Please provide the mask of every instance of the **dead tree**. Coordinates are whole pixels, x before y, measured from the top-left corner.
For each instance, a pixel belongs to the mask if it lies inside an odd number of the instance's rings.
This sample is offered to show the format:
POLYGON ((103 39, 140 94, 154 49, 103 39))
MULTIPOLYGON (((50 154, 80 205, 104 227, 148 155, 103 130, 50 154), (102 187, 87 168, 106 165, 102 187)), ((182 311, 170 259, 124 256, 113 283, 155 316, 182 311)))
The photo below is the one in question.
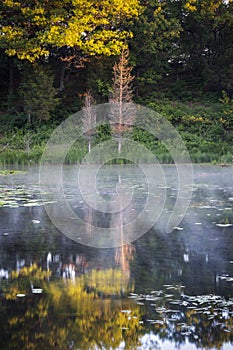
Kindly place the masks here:
POLYGON ((85 94, 83 111, 82 116, 82 120, 83 132, 86 137, 87 137, 88 143, 88 151, 90 154, 91 150, 91 141, 94 134, 94 130, 93 125, 95 125, 96 121, 96 115, 95 111, 93 107, 94 103, 94 100, 92 95, 90 91, 87 91, 85 94))
POLYGON ((111 107, 110 118, 113 123, 113 133, 117 134, 118 140, 118 154, 122 153, 121 152, 122 140, 122 134, 130 129, 130 125, 134 119, 134 111, 132 103, 133 93, 132 82, 135 77, 131 75, 132 67, 128 65, 129 49, 123 49, 118 62, 114 65, 113 70, 113 83, 112 92, 109 101, 111 103, 111 107))

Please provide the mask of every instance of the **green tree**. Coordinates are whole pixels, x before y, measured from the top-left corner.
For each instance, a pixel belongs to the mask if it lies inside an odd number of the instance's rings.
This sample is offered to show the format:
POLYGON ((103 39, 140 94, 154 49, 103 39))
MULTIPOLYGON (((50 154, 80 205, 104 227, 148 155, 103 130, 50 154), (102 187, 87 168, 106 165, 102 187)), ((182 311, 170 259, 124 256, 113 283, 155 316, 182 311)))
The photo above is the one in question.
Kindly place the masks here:
POLYGON ((174 2, 170 2, 173 13, 179 20, 182 28, 180 38, 177 44, 177 55, 172 58, 172 65, 180 74, 196 88, 203 87, 205 91, 216 91, 220 93, 223 89, 232 94, 233 92, 233 82, 232 78, 233 70, 232 62, 233 56, 233 44, 232 40, 233 30, 233 5, 232 1, 214 0, 205 0, 201 1, 193 0, 181 0, 174 2))
POLYGON ((138 19, 137 23, 133 20, 130 27, 133 33, 133 37, 130 42, 131 64, 135 67, 136 93, 137 96, 144 96, 150 94, 155 89, 158 82, 164 76, 170 72, 168 60, 169 60, 176 49, 176 41, 180 34, 181 26, 178 18, 174 14, 171 7, 172 1, 146 0, 142 0, 141 3, 144 8, 143 12, 138 19))
POLYGON ((58 104, 59 100, 56 96, 57 92, 53 85, 54 78, 50 71, 42 66, 36 65, 38 66, 32 66, 28 67, 24 70, 21 84, 19 88, 23 101, 23 109, 26 114, 28 119, 28 123, 35 121, 41 122, 50 118, 50 114, 58 104))

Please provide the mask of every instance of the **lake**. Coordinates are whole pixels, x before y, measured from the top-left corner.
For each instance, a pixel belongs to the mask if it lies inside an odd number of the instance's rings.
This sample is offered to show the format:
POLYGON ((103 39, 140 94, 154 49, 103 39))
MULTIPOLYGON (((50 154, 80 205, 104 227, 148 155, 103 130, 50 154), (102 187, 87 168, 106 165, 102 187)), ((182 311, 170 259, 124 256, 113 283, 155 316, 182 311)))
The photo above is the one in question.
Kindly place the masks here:
POLYGON ((55 185, 55 174, 51 174, 51 188, 40 190, 38 169, 32 166, 24 172, 0 176, 0 325, 0 349, 81 349, 179 349, 183 350, 202 349, 233 349, 233 167, 193 166, 193 189, 191 202, 181 221, 168 233, 166 226, 177 196, 174 166, 163 166, 166 182, 160 177, 157 188, 151 188, 153 209, 146 207, 145 225, 135 221, 143 206, 147 206, 148 189, 133 166, 106 166, 99 172, 98 185, 100 198, 92 195, 92 184, 88 182, 88 174, 82 178, 82 194, 77 189, 77 167, 64 168, 64 192, 73 214, 81 219, 80 226, 71 225, 73 217, 60 224, 63 207, 55 185), (114 211, 107 210, 108 202, 119 197, 123 206, 128 183, 131 201, 122 215, 118 215, 119 207, 114 207, 114 211), (118 246, 121 236, 110 236, 109 227, 122 227, 123 223, 129 228, 126 232, 127 238, 122 246, 118 246), (103 212, 93 204, 99 198, 100 204, 105 204, 103 212), (62 232, 50 220, 48 213, 55 218, 62 232), (152 214, 158 219, 152 227, 152 214), (86 226, 81 224, 83 220, 91 224, 86 226), (153 198, 158 198, 158 202, 153 202, 153 198), (91 200, 86 202, 83 197, 91 200))

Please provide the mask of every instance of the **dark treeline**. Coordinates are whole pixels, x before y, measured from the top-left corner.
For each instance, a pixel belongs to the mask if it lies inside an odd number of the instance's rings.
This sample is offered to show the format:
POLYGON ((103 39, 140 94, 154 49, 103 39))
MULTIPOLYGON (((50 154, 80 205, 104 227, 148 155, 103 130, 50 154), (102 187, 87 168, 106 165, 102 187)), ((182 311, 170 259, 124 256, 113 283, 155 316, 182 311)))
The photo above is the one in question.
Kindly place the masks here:
MULTIPOLYGON (((38 159, 43 145, 54 127, 85 104, 86 91, 90 91, 96 104, 108 101, 112 91, 113 81, 113 67, 122 51, 123 47, 127 45, 130 53, 128 63, 132 68, 134 101, 154 109, 170 120, 182 135, 195 161, 232 162, 233 138, 233 1, 213 0, 128 0, 122 1, 70 0, 59 1, 29 0, 3 0, 0 5, 0 154, 1 162, 11 163, 16 159, 38 159)), ((170 160, 165 157, 163 161, 170 160)))

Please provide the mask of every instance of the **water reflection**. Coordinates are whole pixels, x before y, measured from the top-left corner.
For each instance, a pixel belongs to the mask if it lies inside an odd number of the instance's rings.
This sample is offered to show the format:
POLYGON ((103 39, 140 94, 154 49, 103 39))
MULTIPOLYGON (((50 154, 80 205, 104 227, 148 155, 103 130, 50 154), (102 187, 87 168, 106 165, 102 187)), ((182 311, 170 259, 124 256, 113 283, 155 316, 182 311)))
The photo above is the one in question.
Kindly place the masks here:
POLYGON ((198 347, 207 349, 216 348, 220 349, 223 344, 233 340, 233 298, 226 299, 220 296, 212 295, 189 296, 184 293, 184 285, 163 285, 163 289, 154 290, 147 294, 138 294, 134 292, 134 286, 125 280, 124 272, 120 269, 94 270, 75 278, 49 281, 50 273, 44 271, 34 264, 19 271, 12 271, 10 280, 3 285, 0 317, 2 326, 0 332, 1 338, 1 348, 8 349, 39 349, 43 348, 62 349, 116 349, 122 346, 126 349, 141 349, 143 345, 143 335, 152 332, 160 339, 172 340, 176 346, 180 346, 188 341, 198 347), (39 284, 43 291, 40 295, 33 293, 32 284, 39 284))
MULTIPOLYGON (((233 348, 233 257, 232 253, 233 235, 233 199, 232 173, 229 169, 209 168, 196 168, 195 172, 196 180, 193 199, 186 217, 171 234, 165 234, 157 226, 136 242, 113 249, 96 249, 83 246, 73 242, 58 232, 51 224, 46 215, 42 206, 31 205, 31 191, 25 191, 26 200, 16 194, 14 201, 19 205, 3 205, 0 209, 0 306, 0 348, 7 349, 152 349, 164 348, 166 343, 170 350, 176 347, 185 348, 185 343, 188 347, 210 349, 233 348)), ((119 215, 109 217, 113 224, 121 228, 124 217, 119 215)), ((94 219, 92 210, 87 207, 83 212, 86 221, 91 223, 94 219)), ((15 179, 10 184, 12 191, 5 193, 4 201, 22 179, 15 179)), ((27 180, 29 189, 34 187, 36 181, 34 175, 27 180)), ((175 192, 174 188, 168 188, 167 192, 172 201, 175 192)), ((168 167, 167 171, 172 175, 172 168, 168 167)), ((122 181, 117 174, 115 181, 122 181)), ((94 233, 90 224, 90 235, 94 233)))

